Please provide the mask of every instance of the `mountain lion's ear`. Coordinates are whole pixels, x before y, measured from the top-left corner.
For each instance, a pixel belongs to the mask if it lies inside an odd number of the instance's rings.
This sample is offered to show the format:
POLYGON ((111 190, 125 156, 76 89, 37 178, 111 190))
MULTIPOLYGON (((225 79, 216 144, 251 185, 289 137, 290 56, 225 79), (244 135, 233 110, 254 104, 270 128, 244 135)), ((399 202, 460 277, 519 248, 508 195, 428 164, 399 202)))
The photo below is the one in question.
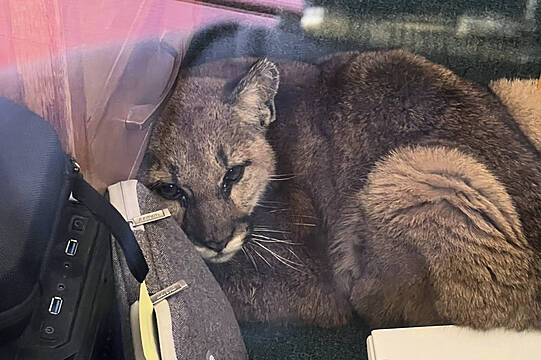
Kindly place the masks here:
POLYGON ((257 61, 240 81, 231 94, 230 101, 239 111, 247 115, 246 119, 250 121, 258 121, 260 125, 267 126, 275 120, 275 109, 274 98, 277 92, 279 84, 279 71, 275 65, 265 58, 257 61))

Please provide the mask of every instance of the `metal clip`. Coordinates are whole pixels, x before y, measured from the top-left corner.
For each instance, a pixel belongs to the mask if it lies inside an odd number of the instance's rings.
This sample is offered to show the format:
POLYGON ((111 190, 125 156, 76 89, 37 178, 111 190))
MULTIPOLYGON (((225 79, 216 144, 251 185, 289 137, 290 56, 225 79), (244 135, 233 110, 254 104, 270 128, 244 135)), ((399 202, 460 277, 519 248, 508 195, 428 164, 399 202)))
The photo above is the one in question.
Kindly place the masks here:
POLYGON ((161 301, 183 290, 188 287, 188 284, 183 280, 179 281, 160 291, 159 291, 151 296, 150 298, 153 304, 156 304, 161 301))
POLYGON ((128 221, 128 222, 134 226, 138 226, 153 222, 159 220, 164 219, 171 216, 171 215, 170 211, 166 208, 166 209, 161 210, 150 213, 136 217, 128 221))

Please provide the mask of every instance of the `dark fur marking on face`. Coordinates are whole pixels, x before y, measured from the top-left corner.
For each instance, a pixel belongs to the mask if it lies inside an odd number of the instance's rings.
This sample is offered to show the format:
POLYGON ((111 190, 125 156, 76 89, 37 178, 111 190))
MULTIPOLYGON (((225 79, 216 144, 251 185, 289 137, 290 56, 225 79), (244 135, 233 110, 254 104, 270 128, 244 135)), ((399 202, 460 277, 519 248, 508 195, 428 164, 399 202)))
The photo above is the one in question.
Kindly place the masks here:
POLYGON ((171 163, 168 167, 170 173, 172 177, 172 182, 176 184, 177 182, 178 184, 178 175, 179 171, 178 167, 172 164, 171 163))
POLYGON ((228 160, 227 156, 224 151, 222 146, 220 145, 218 149, 217 156, 220 163, 226 168, 228 167, 228 160))

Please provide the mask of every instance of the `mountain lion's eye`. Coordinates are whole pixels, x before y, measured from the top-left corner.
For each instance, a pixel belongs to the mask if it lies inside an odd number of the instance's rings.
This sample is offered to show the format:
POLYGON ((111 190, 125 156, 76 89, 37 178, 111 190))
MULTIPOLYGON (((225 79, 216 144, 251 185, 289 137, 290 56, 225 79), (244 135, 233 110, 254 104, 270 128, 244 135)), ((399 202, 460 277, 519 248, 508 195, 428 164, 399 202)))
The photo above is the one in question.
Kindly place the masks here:
POLYGON ((244 173, 244 165, 238 165, 233 167, 227 171, 224 177, 224 182, 230 182, 235 183, 239 181, 242 177, 244 173))
POLYGON ((188 197, 185 191, 181 188, 175 184, 167 183, 159 183, 152 187, 159 195, 168 200, 180 201, 183 207, 187 207, 188 203, 188 197))
POLYGON ((229 169, 226 173, 223 179, 222 186, 222 190, 225 196, 229 198, 233 184, 234 184, 240 181, 244 173, 245 165, 238 165, 229 169))

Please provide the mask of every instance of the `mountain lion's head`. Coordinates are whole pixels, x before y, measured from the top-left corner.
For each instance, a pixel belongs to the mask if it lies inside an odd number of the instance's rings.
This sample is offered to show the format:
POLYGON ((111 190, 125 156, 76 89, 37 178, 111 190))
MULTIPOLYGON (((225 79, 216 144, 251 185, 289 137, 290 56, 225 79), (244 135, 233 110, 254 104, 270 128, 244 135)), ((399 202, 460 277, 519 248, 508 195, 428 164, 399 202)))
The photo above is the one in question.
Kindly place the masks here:
POLYGON ((266 127, 275 119, 274 99, 279 85, 279 74, 275 65, 264 58, 255 63, 241 80, 232 85, 220 79, 184 76, 179 79, 179 84, 161 116, 161 120, 153 131, 149 146, 139 176, 140 180, 163 198, 166 204, 204 259, 211 262, 226 262, 240 249, 251 230, 250 217, 274 170, 274 153, 265 138, 266 127))

